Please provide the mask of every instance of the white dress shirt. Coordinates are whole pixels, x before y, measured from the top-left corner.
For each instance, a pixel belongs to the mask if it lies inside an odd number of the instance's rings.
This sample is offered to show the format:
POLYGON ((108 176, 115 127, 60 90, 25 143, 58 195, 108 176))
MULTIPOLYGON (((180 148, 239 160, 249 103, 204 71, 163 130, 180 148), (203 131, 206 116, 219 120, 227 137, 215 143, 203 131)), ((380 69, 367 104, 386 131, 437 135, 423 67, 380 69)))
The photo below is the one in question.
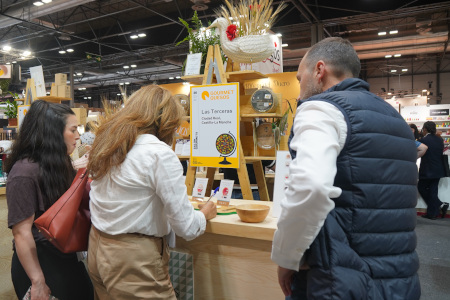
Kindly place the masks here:
POLYGON ((281 213, 278 223, 278 228, 274 235, 272 251, 272 260, 281 267, 293 270, 298 270, 304 253, 312 243, 321 229, 328 214, 334 207, 334 202, 330 199, 340 196, 342 189, 333 186, 335 176, 337 172, 336 162, 339 154, 343 148, 347 137, 347 124, 341 111, 332 104, 322 101, 310 101, 303 104, 298 107, 294 121, 294 137, 291 142, 290 147, 297 152, 296 158, 292 161, 289 167, 289 177, 286 185, 285 196, 281 202, 281 213))
POLYGON ((101 231, 113 235, 125 233, 140 233, 160 237, 167 235, 171 230, 188 241, 204 233, 206 222, 204 214, 194 210, 188 199, 185 183, 183 179, 183 171, 181 163, 171 148, 154 136, 149 134, 143 134, 138 137, 135 144, 127 155, 125 161, 118 167, 112 169, 109 174, 98 180, 94 180, 91 185, 90 200, 91 219, 94 226, 101 231))

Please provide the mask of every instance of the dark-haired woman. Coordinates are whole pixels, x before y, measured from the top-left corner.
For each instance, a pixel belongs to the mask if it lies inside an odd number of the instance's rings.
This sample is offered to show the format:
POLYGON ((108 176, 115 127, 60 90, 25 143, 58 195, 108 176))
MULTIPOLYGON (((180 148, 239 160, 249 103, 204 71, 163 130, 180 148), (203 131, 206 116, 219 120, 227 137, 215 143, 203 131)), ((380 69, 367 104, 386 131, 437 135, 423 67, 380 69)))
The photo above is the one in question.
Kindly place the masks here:
POLYGON ((434 220, 440 215, 444 217, 449 206, 449 203, 441 202, 438 196, 438 187, 440 179, 445 176, 444 166, 443 166, 441 157, 443 153, 444 144, 442 139, 436 135, 436 124, 430 120, 424 123, 422 130, 424 137, 419 141, 428 147, 426 153, 422 156, 419 171, 418 191, 427 205, 427 212, 422 217, 434 220))
POLYGON ((14 237, 13 246, 14 251, 11 266, 11 276, 18 299, 22 299, 31 285, 31 300, 49 300, 49 294, 61 300, 68 300, 93 299, 93 288, 83 263, 78 261, 76 253, 68 254, 61 253, 40 233, 34 225, 34 220, 44 213, 70 186, 75 174, 69 155, 74 151, 79 135, 77 129, 78 122, 74 112, 65 105, 48 103, 37 99, 31 106, 21 126, 17 140, 13 144, 11 153, 4 167, 9 174, 6 193, 8 208, 8 225, 11 229, 14 237))
POLYGON ((418 140, 421 138, 421 135, 416 125, 412 123, 408 125, 410 126, 412 132, 413 132, 415 140, 417 141, 418 140))

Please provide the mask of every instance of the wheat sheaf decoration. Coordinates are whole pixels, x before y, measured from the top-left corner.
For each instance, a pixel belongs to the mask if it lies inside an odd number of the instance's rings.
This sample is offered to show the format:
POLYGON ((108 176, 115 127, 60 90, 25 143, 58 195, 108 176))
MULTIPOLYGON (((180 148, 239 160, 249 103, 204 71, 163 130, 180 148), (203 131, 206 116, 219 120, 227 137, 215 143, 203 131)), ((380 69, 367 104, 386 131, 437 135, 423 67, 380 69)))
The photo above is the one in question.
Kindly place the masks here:
POLYGON ((272 4, 273 0, 248 0, 240 1, 235 7, 228 0, 224 0, 226 5, 215 11, 218 17, 210 26, 210 28, 218 28, 218 32, 220 37, 221 47, 224 53, 235 62, 240 63, 253 63, 262 61, 270 56, 275 49, 273 35, 266 32, 271 28, 280 12, 287 6, 283 2, 274 10, 272 4))
POLYGON ((235 24, 237 28, 237 36, 235 37, 250 35, 261 35, 266 33, 274 24, 278 15, 287 6, 284 2, 280 3, 274 12, 273 7, 273 0, 248 0, 240 1, 235 7, 228 0, 224 0, 226 6, 222 5, 219 9, 215 10, 218 17, 222 17, 228 20, 229 25, 235 24))

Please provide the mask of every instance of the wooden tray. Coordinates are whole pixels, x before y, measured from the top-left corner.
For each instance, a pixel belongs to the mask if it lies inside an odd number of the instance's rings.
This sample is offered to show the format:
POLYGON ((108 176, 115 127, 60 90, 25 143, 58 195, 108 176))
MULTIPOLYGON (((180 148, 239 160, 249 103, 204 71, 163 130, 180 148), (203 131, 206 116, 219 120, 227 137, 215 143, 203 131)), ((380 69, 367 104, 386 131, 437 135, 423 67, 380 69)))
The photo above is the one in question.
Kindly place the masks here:
MULTIPOLYGON (((232 205, 226 206, 219 206, 221 205, 217 206, 217 214, 219 215, 223 215, 236 214, 236 206, 232 205)), ((198 205, 202 202, 191 201, 190 203, 193 205, 194 209, 198 210, 199 209, 198 205)))

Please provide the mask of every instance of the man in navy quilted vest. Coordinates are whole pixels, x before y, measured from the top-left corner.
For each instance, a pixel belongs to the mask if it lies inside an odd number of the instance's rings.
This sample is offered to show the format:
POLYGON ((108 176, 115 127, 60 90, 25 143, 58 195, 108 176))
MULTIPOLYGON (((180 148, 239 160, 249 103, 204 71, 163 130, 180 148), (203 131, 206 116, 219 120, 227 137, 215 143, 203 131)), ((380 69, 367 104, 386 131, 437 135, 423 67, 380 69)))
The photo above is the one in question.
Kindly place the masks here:
POLYGON ((300 63, 297 76, 300 83, 300 99, 291 134, 289 146, 293 160, 291 165, 277 230, 273 239, 272 259, 278 266, 279 283, 287 299, 330 300, 368 299, 373 300, 410 300, 419 299, 421 293, 418 275, 419 261, 415 250, 417 241, 415 235, 417 191, 416 147, 410 128, 396 110, 382 99, 369 92, 369 84, 358 78, 360 70, 360 61, 351 44, 343 38, 326 38, 312 47, 300 63))

